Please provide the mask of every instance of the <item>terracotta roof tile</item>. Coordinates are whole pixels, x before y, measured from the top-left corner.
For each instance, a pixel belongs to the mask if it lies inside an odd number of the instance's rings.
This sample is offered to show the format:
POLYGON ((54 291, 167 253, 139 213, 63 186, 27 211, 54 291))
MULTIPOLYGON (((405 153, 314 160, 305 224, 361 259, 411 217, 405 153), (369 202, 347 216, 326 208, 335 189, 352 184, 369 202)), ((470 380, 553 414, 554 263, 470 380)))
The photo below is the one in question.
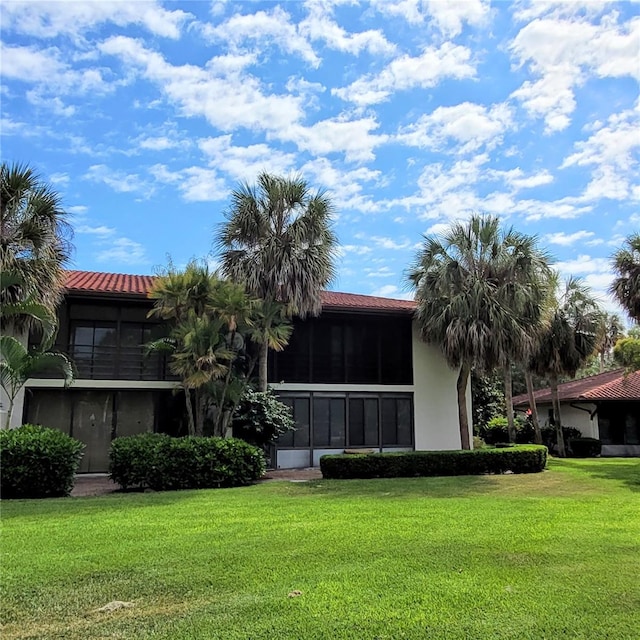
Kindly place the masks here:
MULTIPOLYGON (((640 371, 624 375, 622 368, 578 380, 570 381, 558 385, 558 393, 560 401, 585 401, 608 400, 640 400, 640 371)), ((538 403, 551 403, 551 390, 547 388, 535 392, 535 398, 538 403)), ((529 402, 527 394, 523 394, 513 398, 514 406, 528 406, 529 402)))
MULTIPOLYGON (((151 287, 155 276, 78 271, 67 271, 66 288, 68 292, 79 293, 112 294, 122 294, 146 296, 151 287)), ((323 291, 322 295, 323 305, 326 309, 360 311, 396 312, 411 313, 415 307, 415 303, 411 301, 329 291, 323 291)))

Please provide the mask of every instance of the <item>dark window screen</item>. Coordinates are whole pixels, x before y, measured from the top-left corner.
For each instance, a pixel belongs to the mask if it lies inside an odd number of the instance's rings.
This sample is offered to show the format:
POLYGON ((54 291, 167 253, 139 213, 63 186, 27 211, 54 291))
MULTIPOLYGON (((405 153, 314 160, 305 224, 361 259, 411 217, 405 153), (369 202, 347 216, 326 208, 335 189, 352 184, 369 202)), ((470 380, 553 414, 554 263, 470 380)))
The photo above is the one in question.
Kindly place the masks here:
POLYGON ((411 446, 412 440, 411 400, 408 398, 382 398, 382 434, 383 446, 411 446))
POLYGON ((315 397, 313 403, 314 447, 340 448, 345 446, 345 398, 331 398, 315 397))
POLYGON ((378 416, 378 398, 349 398, 349 446, 379 446, 378 416))
POLYGON ((296 430, 283 435, 278 441, 277 445, 281 448, 294 447, 310 447, 310 398, 302 397, 279 397, 280 401, 291 409, 296 425, 296 430))

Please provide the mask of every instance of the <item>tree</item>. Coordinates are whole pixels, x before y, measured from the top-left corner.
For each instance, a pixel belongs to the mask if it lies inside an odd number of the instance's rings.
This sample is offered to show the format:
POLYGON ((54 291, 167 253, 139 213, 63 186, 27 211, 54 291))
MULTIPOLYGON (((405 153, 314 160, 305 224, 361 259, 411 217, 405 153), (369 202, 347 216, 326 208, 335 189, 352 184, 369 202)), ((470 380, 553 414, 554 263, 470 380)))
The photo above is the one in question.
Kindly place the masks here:
POLYGON ((611 359, 614 346, 620 339, 624 337, 624 325, 617 314, 611 314, 607 312, 603 312, 600 317, 598 328, 597 343, 597 350, 599 358, 599 373, 604 372, 608 363, 611 359))
POLYGON ((549 309, 548 322, 539 342, 537 351, 533 355, 530 365, 537 373, 548 377, 551 391, 555 426, 557 434, 558 453, 561 458, 566 455, 562 430, 562 423, 558 391, 558 380, 561 375, 574 377, 579 367, 583 365, 593 353, 597 344, 598 328, 602 312, 590 293, 589 289, 578 280, 571 278, 565 283, 564 291, 554 297, 549 309))
MULTIPOLYGON (((0 272, 14 274, 16 282, 1 291, 0 302, 3 306, 28 302, 44 306, 52 315, 61 297, 64 280, 64 266, 70 258, 71 246, 69 240, 71 232, 58 194, 36 174, 32 168, 18 164, 10 165, 3 162, 0 166, 0 272)), ((9 325, 14 325, 19 329, 24 329, 32 325, 32 315, 4 316, 5 331, 9 325)))
POLYGON ((535 249, 535 239, 501 227, 498 217, 472 216, 467 223, 454 223, 443 236, 425 236, 424 243, 408 273, 408 280, 416 292, 416 317, 423 340, 439 345, 450 366, 459 369, 457 388, 459 423, 462 449, 470 449, 466 394, 470 372, 474 367, 480 372, 489 372, 498 367, 503 368, 516 351, 525 352, 532 341, 530 327, 540 293, 536 289, 539 283, 530 281, 528 263, 542 257, 535 249))
POLYGON ((615 362, 619 365, 624 367, 627 372, 637 371, 640 370, 640 339, 636 338, 623 338, 616 343, 613 351, 615 362))
MULTIPOLYGON (((332 204, 322 192, 312 194, 306 181, 299 177, 288 178, 262 173, 258 177, 256 186, 242 184, 231 194, 231 203, 216 241, 221 258, 223 274, 234 281, 243 283, 250 294, 264 301, 267 306, 277 302, 285 305, 286 315, 303 317, 318 315, 321 309, 321 292, 334 278, 337 239, 331 227, 332 204)), ((259 357, 259 390, 266 391, 269 341, 263 340, 259 357)), ((265 333, 270 330, 266 317, 265 333)))
POLYGON ((633 233, 624 241, 623 246, 613 255, 613 267, 617 275, 610 288, 611 292, 633 320, 640 323, 640 233, 633 233))

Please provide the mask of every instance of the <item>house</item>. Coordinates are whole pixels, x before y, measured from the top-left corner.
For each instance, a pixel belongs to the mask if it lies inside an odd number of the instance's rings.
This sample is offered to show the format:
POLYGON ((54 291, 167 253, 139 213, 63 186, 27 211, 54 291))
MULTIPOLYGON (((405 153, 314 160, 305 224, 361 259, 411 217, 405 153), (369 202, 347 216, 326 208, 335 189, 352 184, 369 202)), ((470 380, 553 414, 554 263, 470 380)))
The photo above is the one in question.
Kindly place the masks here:
MULTIPOLYGON (((290 345, 282 352, 270 356, 269 380, 283 402, 291 407, 298 429, 280 440, 275 453, 278 468, 317 466, 321 455, 360 447, 378 451, 460 449, 456 391, 457 372, 449 368, 438 349, 421 341, 412 319, 414 302, 324 291, 322 314, 317 318, 295 321, 290 345)), ((154 278, 150 276, 68 271, 65 300, 60 306, 57 348, 69 354, 75 362, 78 376, 70 389, 64 391, 60 380, 44 377, 27 381, 23 406, 14 410, 14 420, 42 424, 62 430, 86 443, 81 471, 98 472, 107 470, 109 445, 113 437, 156 431, 177 434, 184 433, 184 396, 175 393, 176 383, 162 355, 146 356, 143 345, 163 333, 163 325, 147 316, 153 302, 146 297, 154 278)))
MULTIPOLYGON (((602 455, 612 456, 640 455, 640 372, 626 374, 621 369, 563 383, 558 386, 559 401, 563 425, 578 428, 584 437, 591 437, 600 439, 602 443, 602 455)), ((552 402, 550 388, 535 392, 536 403, 541 422, 552 416, 552 402)), ((525 410, 530 407, 527 394, 514 397, 513 401, 515 410, 525 410)))

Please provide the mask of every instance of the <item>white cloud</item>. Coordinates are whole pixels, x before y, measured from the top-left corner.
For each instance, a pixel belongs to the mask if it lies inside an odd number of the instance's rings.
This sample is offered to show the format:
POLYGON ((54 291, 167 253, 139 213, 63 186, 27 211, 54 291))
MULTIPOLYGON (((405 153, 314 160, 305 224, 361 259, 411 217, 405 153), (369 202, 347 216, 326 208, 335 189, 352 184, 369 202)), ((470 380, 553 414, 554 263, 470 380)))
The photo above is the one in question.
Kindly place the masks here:
POLYGON ((230 175, 233 179, 252 182, 260 172, 266 171, 277 174, 285 174, 290 172, 296 161, 295 155, 272 148, 266 144, 257 144, 245 146, 233 146, 231 134, 199 140, 198 145, 202 152, 208 157, 210 165, 230 175))
POLYGON ((315 155, 324 155, 332 153, 344 153, 346 161, 369 161, 374 159, 374 148, 388 141, 389 137, 384 134, 372 134, 380 125, 373 116, 352 120, 342 117, 332 118, 319 121, 309 126, 294 124, 279 131, 278 135, 280 139, 294 142, 300 150, 307 151, 315 155))
POLYGON ((330 4, 323 0, 307 0, 304 5, 308 10, 308 16, 298 24, 298 33, 312 41, 323 41, 328 48, 356 55, 365 50, 374 55, 388 55, 395 51, 395 45, 389 42, 380 30, 371 30, 355 33, 349 33, 333 19, 330 4))
POLYGON ((184 200, 188 202, 197 202, 218 201, 226 199, 229 194, 229 189, 224 179, 220 177, 215 169, 194 166, 178 170, 169 170, 165 165, 159 164, 150 167, 149 172, 159 183, 175 185, 181 193, 184 200))
POLYGON ((571 234, 567 234, 563 232, 559 232, 545 235, 544 240, 550 244, 554 244, 562 246, 570 246, 580 241, 584 241, 595 236, 593 232, 581 230, 571 234))
POLYGON ((395 59, 379 73, 362 77, 346 87, 331 90, 332 94, 361 106, 367 106, 385 101, 395 92, 417 88, 429 88, 435 86, 444 78, 464 79, 474 77, 476 72, 474 64, 470 62, 471 52, 468 48, 448 42, 439 47, 426 47, 420 56, 412 57, 406 54, 395 59))
POLYGON ((378 288, 373 290, 369 295, 388 298, 408 300, 413 300, 414 296, 412 292, 401 292, 397 286, 389 284, 390 285, 384 285, 378 288))
POLYGON ((156 84, 167 98, 178 106, 183 115, 204 117, 212 125, 224 131, 231 131, 243 127, 256 130, 283 131, 302 118, 302 98, 298 96, 264 94, 261 81, 242 71, 255 60, 255 56, 230 54, 212 58, 202 67, 188 64, 174 65, 167 62, 161 54, 145 48, 139 40, 121 36, 115 36, 98 45, 103 53, 116 56, 148 80, 156 84))
POLYGON ((163 151, 185 145, 183 141, 172 139, 166 136, 160 136, 156 137, 146 137, 138 140, 136 144, 139 149, 151 150, 154 151, 163 151))
POLYGON ((377 246, 384 249, 399 250, 404 250, 411 247, 411 242, 406 239, 402 239, 398 242, 393 238, 390 237, 372 236, 371 239, 375 244, 377 246))
POLYGON ((106 238, 113 235, 116 231, 114 228, 105 226, 105 225, 94 226, 83 224, 85 225, 79 225, 74 228, 75 233, 93 235, 106 238))
POLYGON ((506 171, 491 171, 488 175, 493 178, 497 178, 501 179, 515 191, 532 188, 552 183, 554 179, 551 173, 546 169, 538 171, 536 174, 526 175, 520 167, 506 171))
POLYGON ((69 213, 78 215, 82 215, 88 211, 88 207, 84 205, 75 205, 73 206, 65 207, 65 210, 69 213))
POLYGON ((563 261, 555 263, 554 266, 561 274, 579 276, 589 273, 608 271, 611 267, 609 259, 603 258, 593 258, 587 254, 580 254, 578 257, 572 260, 563 261))
POLYGON ((56 172, 49 175, 49 181, 55 185, 67 186, 70 182, 70 176, 66 173, 56 172))
POLYGON ((484 145, 490 149, 502 143, 502 134, 513 125, 511 108, 504 104, 498 104, 488 108, 483 105, 465 102, 451 107, 438 107, 432 113, 423 115, 412 125, 402 128, 396 138, 401 143, 422 148, 441 149, 452 143, 451 149, 457 153, 465 153, 475 151, 484 145))
POLYGON ((204 35, 214 41, 223 41, 236 48, 244 45, 247 40, 252 41, 259 45, 261 50, 265 49, 268 44, 274 43, 285 53, 292 55, 297 55, 314 67, 319 67, 320 61, 306 37, 300 34, 296 25, 291 22, 291 16, 278 5, 269 11, 258 11, 252 14, 237 14, 216 25, 205 25, 202 30, 204 35))
POLYGON ((147 262, 146 251, 142 244, 125 237, 114 239, 110 244, 110 248, 98 252, 95 257, 98 262, 111 262, 131 265, 136 264, 141 264, 147 262))
POLYGON ((377 10, 384 14, 401 17, 411 24, 420 24, 430 19, 431 24, 448 37, 453 37, 461 33, 464 23, 475 26, 482 26, 487 20, 490 8, 488 0, 449 0, 445 2, 441 0, 375 0, 373 4, 377 10))
POLYGON ((635 18, 622 25, 617 24, 617 14, 612 14, 602 19, 599 24, 593 24, 582 18, 566 19, 559 17, 551 17, 534 20, 522 28, 509 47, 519 67, 528 66, 536 80, 528 80, 511 95, 521 101, 526 110, 533 116, 545 118, 547 133, 565 129, 576 106, 574 87, 582 85, 590 77, 640 77, 640 66, 637 61, 640 48, 640 18, 635 18))
POLYGON ((110 169, 104 164, 91 165, 84 176, 85 179, 93 182, 105 184, 116 192, 123 193, 129 193, 138 192, 147 197, 151 195, 153 191, 152 187, 144 180, 140 178, 138 174, 128 174, 124 172, 110 169))
POLYGON ((180 35, 181 26, 192 15, 180 10, 167 10, 154 0, 148 0, 144 2, 129 2, 102 0, 98 2, 52 2, 48 0, 13 0, 3 3, 1 15, 2 30, 12 30, 26 35, 44 38, 53 38, 63 34, 75 37, 80 33, 97 27, 102 24, 109 22, 121 27, 133 24, 140 25, 155 35, 177 39, 180 35))

